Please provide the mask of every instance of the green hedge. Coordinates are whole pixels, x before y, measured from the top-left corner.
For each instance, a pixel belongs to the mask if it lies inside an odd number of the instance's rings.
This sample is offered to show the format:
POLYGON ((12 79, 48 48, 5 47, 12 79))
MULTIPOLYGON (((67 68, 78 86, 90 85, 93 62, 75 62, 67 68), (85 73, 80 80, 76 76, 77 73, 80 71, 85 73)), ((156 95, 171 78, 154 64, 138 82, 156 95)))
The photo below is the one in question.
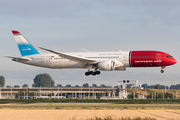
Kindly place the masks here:
POLYGON ((2 104, 7 103, 108 103, 125 104, 142 104, 159 103, 180 103, 180 99, 128 99, 114 100, 110 99, 106 100, 100 99, 0 99, 0 103, 2 104))

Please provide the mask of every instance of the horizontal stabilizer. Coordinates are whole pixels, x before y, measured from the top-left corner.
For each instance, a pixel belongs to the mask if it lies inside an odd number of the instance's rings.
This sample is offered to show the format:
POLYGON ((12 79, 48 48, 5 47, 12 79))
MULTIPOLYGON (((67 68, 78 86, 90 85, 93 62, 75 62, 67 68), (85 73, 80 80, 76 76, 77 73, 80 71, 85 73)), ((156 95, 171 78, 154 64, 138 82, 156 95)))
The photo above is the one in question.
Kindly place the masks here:
POLYGON ((11 58, 15 61, 30 61, 30 59, 25 58, 13 57, 9 56, 5 56, 3 57, 10 58, 11 58))

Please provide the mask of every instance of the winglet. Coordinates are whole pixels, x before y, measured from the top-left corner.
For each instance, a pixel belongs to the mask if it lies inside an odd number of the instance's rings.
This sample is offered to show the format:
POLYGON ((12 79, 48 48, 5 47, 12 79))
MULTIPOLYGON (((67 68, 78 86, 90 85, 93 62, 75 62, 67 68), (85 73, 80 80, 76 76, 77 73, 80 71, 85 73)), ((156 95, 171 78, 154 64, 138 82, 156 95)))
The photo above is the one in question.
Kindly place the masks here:
POLYGON ((15 30, 12 30, 12 33, 15 34, 20 34, 20 32, 15 30))
POLYGON ((86 52, 90 52, 90 51, 82 48, 83 51, 86 52))

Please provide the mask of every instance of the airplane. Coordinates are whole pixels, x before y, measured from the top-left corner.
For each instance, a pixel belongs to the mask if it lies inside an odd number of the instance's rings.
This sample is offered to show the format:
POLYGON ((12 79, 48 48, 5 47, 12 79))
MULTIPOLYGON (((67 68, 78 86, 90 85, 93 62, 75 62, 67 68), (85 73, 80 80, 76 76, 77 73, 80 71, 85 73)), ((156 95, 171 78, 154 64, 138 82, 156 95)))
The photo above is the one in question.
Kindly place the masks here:
POLYGON ((82 52, 77 52, 67 53, 55 51, 53 50, 40 47, 39 48, 43 50, 50 52, 48 53, 42 53, 37 50, 19 31, 13 30, 12 31, 12 32, 17 43, 21 55, 20 57, 16 57, 6 56, 4 57, 10 58, 14 61, 30 65, 47 68, 56 69, 69 69, 76 68, 87 69, 87 73, 86 71, 85 74, 86 76, 93 75, 98 75, 102 72, 99 71, 115 71, 113 70, 121 71, 125 71, 127 68, 132 67, 161 67, 160 73, 164 73, 163 69, 167 66, 176 64, 178 62, 169 54, 164 52, 158 51, 152 51, 148 50, 144 51, 120 51, 122 50, 107 52, 92 52, 88 51, 82 52), (91 69, 95 69, 92 72, 91 69))

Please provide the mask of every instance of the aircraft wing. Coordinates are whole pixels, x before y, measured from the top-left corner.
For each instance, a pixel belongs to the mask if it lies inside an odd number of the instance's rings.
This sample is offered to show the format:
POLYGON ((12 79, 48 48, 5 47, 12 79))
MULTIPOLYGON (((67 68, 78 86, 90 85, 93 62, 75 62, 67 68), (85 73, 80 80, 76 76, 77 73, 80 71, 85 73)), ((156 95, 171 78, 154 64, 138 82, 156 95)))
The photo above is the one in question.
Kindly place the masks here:
POLYGON ((14 61, 19 61, 17 60, 24 61, 30 61, 30 59, 24 58, 15 57, 7 56, 3 56, 9 58, 13 58, 14 61))
POLYGON ((83 57, 73 55, 65 53, 63 53, 59 52, 44 48, 40 47, 39 48, 44 50, 58 55, 63 58, 68 59, 71 61, 73 61, 83 64, 96 64, 98 61, 95 59, 90 59, 83 57))

